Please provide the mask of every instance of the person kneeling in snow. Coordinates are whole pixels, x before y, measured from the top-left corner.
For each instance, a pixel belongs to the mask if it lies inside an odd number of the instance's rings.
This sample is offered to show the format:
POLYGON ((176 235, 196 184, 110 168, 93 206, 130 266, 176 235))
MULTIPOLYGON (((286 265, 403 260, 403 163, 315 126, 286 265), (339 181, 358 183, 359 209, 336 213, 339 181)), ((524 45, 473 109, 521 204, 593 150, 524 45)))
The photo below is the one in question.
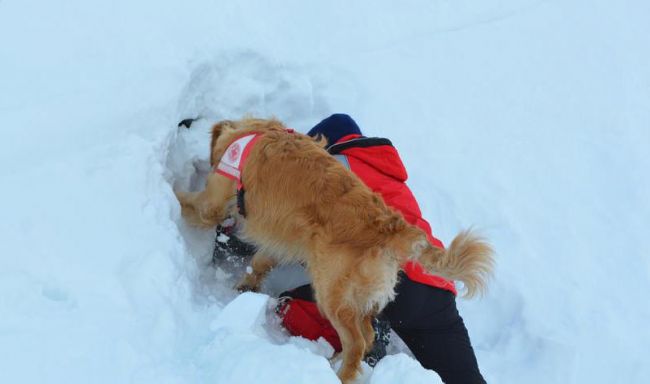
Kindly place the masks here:
MULTIPOLYGON (((455 301, 456 291, 454 283, 443 278, 426 273, 421 265, 416 262, 409 262, 404 266, 396 288, 396 299, 386 307, 374 322, 376 337, 373 349, 364 360, 372 366, 385 355, 391 328, 406 344, 423 367, 437 372, 446 384, 464 384, 485 383, 479 369, 466 327, 457 310, 455 301)), ((307 133, 312 137, 323 136, 329 144, 326 149, 374 191, 382 196, 386 204, 402 213, 406 221, 419 227, 426 232, 431 244, 443 248, 442 242, 433 236, 429 223, 423 219, 417 202, 406 184, 407 173, 397 151, 388 139, 364 137, 356 122, 346 114, 335 114, 320 122, 307 133)), ((316 305, 311 286, 303 285, 280 295, 277 311, 284 326, 291 334, 313 340, 324 337, 337 351, 341 351, 341 343, 335 330, 326 318, 321 315, 316 305)), ((215 261, 223 260, 226 255, 247 256, 254 254, 254 248, 240 241, 232 231, 233 227, 218 226, 218 240, 222 233, 228 235, 226 242, 216 241, 214 256, 215 261)))

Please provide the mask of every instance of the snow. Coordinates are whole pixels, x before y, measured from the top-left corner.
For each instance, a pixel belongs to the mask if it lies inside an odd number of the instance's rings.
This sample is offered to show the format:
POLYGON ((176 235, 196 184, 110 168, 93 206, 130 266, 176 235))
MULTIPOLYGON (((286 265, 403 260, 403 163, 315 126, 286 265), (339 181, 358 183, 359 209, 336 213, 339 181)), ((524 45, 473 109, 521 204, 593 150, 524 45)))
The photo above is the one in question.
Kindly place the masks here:
MULTIPOLYGON (((265 295, 238 295, 232 288, 240 272, 209 268, 214 232, 190 229, 182 221, 172 188, 197 189, 206 171, 210 121, 250 114, 279 117, 301 132, 332 112, 351 113, 368 135, 388 136, 400 151, 411 176, 410 184, 436 234, 448 243, 460 229, 474 225, 496 244, 498 267, 488 295, 480 301, 458 301, 487 382, 646 383, 650 378, 647 350, 650 340, 650 261, 646 230, 650 225, 650 22, 650 3, 642 0, 485 0, 425 0, 357 2, 249 1, 69 1, 0 0, 0 119, 2 126, 0 181, 0 377, 2 382, 41 383, 337 382, 325 344, 286 336, 272 315, 273 302, 265 295), (202 116, 189 131, 175 126, 182 118, 202 116)), ((400 344, 373 370, 365 366, 362 381, 371 384, 435 382, 435 373, 423 370, 400 344)), ((272 295, 307 278, 291 268, 264 289, 272 295)))
POLYGON ((288 343, 281 345, 271 343, 263 327, 266 321, 267 304, 269 297, 265 295, 252 293, 244 293, 228 304, 210 325, 215 337, 204 352, 203 362, 207 371, 201 381, 210 381, 217 377, 219 382, 256 382, 275 383, 279 382, 318 383, 334 383, 338 381, 327 360, 321 356, 307 352, 307 348, 288 343), (298 360, 302 366, 300 371, 291 368, 298 360))
POLYGON ((216 240, 219 242, 223 243, 227 243, 230 238, 230 237, 224 234, 225 233, 221 233, 217 236, 216 240))
POLYGON ((438 377, 433 371, 423 371, 417 362, 403 353, 388 356, 380 361, 375 368, 368 384, 391 383, 396 383, 400 382, 405 383, 418 384, 433 383, 440 382, 438 377))

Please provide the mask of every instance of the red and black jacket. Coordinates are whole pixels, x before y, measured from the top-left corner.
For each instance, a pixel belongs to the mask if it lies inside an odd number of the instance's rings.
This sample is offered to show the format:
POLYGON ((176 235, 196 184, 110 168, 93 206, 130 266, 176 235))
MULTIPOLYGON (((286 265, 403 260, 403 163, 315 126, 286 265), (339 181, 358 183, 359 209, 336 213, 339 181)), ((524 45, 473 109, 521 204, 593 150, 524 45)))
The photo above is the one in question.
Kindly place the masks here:
MULTIPOLYGON (((382 196, 386 204, 402 213, 406 221, 417 226, 426 233, 430 243, 434 246, 444 248, 443 243, 432 235, 431 227, 427 221, 423 219, 418 203, 406 183, 408 176, 405 168, 397 151, 388 139, 363 137, 359 134, 351 134, 342 137, 335 144, 328 146, 328 152, 333 155, 360 178, 370 189, 382 196)), ((404 265, 403 269, 409 279, 424 284, 450 291, 456 294, 456 289, 453 282, 440 277, 427 273, 419 263, 412 261, 404 265)))

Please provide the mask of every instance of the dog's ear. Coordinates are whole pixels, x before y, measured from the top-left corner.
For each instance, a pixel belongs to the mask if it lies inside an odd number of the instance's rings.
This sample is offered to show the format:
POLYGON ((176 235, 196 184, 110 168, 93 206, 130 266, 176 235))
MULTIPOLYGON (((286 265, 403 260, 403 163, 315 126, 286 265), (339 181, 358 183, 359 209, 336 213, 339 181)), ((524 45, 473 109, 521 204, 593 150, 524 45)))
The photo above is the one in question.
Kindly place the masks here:
POLYGON ((227 132, 235 129, 235 122, 228 120, 224 120, 215 124, 212 128, 211 140, 210 149, 211 156, 210 157, 210 163, 213 168, 219 159, 215 157, 215 148, 218 140, 221 135, 227 132))
POLYGON ((328 147, 328 142, 327 138, 323 135, 319 133, 315 136, 311 137, 314 142, 319 146, 325 149, 328 147))

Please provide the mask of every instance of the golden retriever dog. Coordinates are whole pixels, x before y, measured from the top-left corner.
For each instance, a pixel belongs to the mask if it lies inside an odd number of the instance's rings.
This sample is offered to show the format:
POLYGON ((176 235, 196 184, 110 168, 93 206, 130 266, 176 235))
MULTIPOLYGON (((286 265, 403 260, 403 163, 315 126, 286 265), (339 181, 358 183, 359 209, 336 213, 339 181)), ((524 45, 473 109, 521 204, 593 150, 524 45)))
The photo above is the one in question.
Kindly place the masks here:
POLYGON ((337 331, 342 343, 342 365, 338 375, 344 384, 352 382, 357 376, 363 356, 371 349, 374 337, 371 321, 395 296, 394 290, 401 266, 410 260, 417 260, 431 273, 463 282, 468 297, 483 290, 493 265, 492 250, 488 244, 468 231, 458 235, 447 250, 433 247, 422 230, 406 222, 402 215, 386 205, 380 196, 372 192, 359 178, 349 171, 324 149, 324 142, 289 130, 280 121, 248 118, 238 121, 221 121, 212 128, 211 163, 215 171, 226 150, 236 140, 248 134, 259 134, 241 170, 241 183, 216 172, 210 173, 204 191, 194 193, 177 192, 183 216, 190 224, 211 228, 236 211, 238 187, 245 190, 241 203, 245 208, 243 237, 259 247, 251 262, 252 271, 243 278, 239 288, 257 290, 264 276, 279 262, 303 263, 310 274, 318 306, 337 331))

